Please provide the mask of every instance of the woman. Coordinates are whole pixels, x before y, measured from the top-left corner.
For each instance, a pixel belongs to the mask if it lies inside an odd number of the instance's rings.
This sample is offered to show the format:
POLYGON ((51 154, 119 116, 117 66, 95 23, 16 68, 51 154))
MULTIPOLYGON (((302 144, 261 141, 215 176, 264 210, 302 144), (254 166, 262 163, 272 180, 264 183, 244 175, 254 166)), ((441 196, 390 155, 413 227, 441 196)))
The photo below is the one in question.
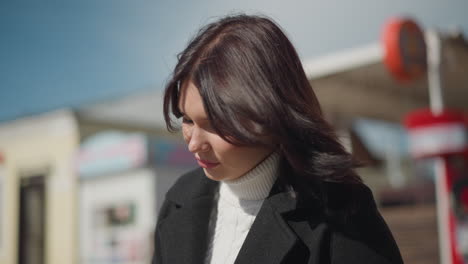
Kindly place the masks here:
POLYGON ((153 263, 378 263, 403 263, 398 248, 387 226, 377 210, 371 191, 360 180, 353 170, 356 165, 352 158, 339 143, 331 127, 323 118, 318 101, 310 85, 294 47, 276 24, 266 17, 237 15, 223 18, 202 28, 181 54, 172 76, 166 87, 164 101, 164 115, 169 130, 174 131, 179 128, 172 122, 171 115, 182 119, 182 132, 186 143, 201 167, 182 176, 168 192, 159 215, 155 235, 155 251, 153 263))

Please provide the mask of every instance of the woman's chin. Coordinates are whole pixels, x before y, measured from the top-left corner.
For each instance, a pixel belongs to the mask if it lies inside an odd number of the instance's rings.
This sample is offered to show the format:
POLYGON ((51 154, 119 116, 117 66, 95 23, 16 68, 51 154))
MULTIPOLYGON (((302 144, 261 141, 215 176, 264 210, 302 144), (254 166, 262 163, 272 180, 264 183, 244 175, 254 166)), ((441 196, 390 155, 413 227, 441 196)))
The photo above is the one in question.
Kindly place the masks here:
POLYGON ((234 180, 240 178, 240 176, 233 176, 231 173, 230 175, 227 173, 219 171, 213 171, 213 169, 209 169, 203 168, 205 174, 207 178, 208 178, 215 181, 225 181, 234 180))
POLYGON ((215 181, 220 181, 225 180, 225 176, 224 178, 222 175, 211 172, 210 173, 210 169, 203 168, 204 171, 207 178, 208 178, 215 181))

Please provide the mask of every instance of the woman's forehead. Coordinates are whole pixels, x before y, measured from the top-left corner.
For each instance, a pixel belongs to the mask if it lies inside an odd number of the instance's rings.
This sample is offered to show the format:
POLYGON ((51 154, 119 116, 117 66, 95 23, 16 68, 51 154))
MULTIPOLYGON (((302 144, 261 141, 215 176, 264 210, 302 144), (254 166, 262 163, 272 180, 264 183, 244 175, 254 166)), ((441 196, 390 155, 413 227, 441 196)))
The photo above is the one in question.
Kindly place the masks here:
POLYGON ((192 81, 186 81, 181 87, 178 105, 179 110, 183 113, 194 118, 196 116, 202 118, 206 118, 206 115, 202 99, 197 87, 196 87, 192 81))

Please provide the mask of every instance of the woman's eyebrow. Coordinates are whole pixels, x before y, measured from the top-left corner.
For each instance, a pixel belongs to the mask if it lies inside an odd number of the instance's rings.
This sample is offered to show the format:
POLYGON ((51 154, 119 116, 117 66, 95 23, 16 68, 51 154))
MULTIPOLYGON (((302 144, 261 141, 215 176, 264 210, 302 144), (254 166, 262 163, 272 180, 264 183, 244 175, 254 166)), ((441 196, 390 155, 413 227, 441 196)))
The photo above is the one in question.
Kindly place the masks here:
MULTIPOLYGON (((202 117, 204 118, 198 118, 202 121, 210 121, 208 117, 202 117)), ((190 118, 186 113, 182 112, 180 112, 181 116, 187 117, 190 118)))

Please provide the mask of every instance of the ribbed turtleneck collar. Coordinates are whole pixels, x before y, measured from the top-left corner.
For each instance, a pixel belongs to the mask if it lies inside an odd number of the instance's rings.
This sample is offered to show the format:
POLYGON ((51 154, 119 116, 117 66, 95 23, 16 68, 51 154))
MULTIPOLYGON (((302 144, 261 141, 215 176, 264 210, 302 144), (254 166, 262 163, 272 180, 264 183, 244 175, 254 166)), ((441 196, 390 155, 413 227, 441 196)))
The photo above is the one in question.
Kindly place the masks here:
POLYGON ((278 175, 279 154, 275 151, 251 170, 241 177, 234 180, 230 180, 222 181, 220 187, 220 197, 236 202, 240 200, 262 200, 267 197, 278 175))

